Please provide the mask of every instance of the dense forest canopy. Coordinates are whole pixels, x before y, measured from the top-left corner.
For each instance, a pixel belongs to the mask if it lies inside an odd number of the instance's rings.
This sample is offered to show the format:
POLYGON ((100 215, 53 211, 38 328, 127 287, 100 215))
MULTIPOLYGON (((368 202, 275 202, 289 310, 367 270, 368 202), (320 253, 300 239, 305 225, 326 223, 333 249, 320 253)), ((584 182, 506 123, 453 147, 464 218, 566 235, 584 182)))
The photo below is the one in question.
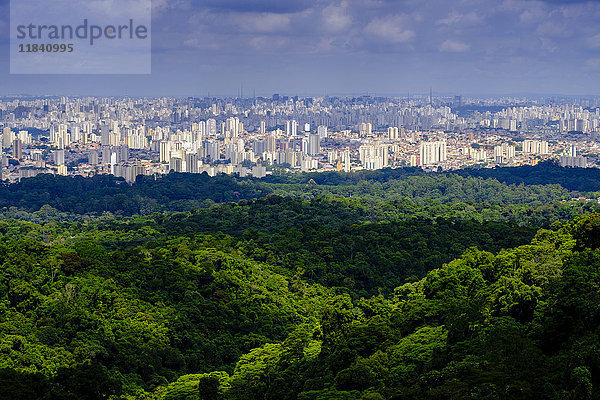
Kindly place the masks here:
POLYGON ((600 215, 594 202, 564 201, 580 195, 597 196, 596 170, 559 170, 553 164, 537 167, 431 174, 409 169, 343 174, 272 176, 263 181, 235 177, 174 174, 158 180, 142 180, 131 187, 108 176, 87 179, 41 176, 0 188, 0 200, 5 208, 0 226, 0 399, 153 399, 160 400, 243 399, 600 399, 600 215), (583 186, 569 180, 571 171, 583 186))

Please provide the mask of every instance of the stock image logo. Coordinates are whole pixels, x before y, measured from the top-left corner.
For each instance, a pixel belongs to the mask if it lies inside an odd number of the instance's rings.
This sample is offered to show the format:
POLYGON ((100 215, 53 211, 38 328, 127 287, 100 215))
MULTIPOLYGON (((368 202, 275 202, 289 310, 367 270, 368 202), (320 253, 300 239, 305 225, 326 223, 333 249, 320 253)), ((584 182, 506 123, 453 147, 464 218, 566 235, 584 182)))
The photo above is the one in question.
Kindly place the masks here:
POLYGON ((151 0, 106 0, 93 2, 77 0, 58 0, 50 2, 46 0, 11 0, 10 70, 11 74, 149 74, 151 70, 151 0))

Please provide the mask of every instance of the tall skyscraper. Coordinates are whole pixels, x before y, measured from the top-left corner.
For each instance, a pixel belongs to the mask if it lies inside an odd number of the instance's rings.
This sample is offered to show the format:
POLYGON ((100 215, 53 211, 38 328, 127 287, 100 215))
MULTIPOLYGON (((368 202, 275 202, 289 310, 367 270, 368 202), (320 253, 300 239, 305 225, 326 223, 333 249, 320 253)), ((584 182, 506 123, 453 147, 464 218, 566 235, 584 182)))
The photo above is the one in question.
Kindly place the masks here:
POLYGON ((181 158, 177 157, 171 157, 170 161, 169 162, 169 169, 170 171, 179 172, 183 172, 183 163, 181 158))
POLYGON ((549 154, 548 141, 527 140, 523 140, 523 153, 540 154, 549 154))
POLYGON ((191 153, 187 153, 186 156, 186 172, 191 173, 198 173, 198 163, 199 165, 198 155, 196 154, 191 153))
POLYGON ((286 121, 286 135, 289 136, 293 136, 293 137, 297 136, 298 123, 296 120, 286 121))
POLYGON ((61 165, 65 164, 65 152, 66 151, 58 149, 60 150, 55 150, 53 153, 53 160, 55 165, 61 165))
POLYGON ((99 156, 97 151, 95 150, 91 150, 88 156, 88 163, 93 166, 95 166, 99 164, 99 156))
POLYGON ((22 159, 22 143, 20 139, 17 139, 13 140, 12 148, 13 158, 18 159, 22 159))
POLYGON ((207 132, 209 136, 213 136, 213 137, 217 135, 217 124, 215 119, 208 119, 206 122, 207 128, 207 132))
POLYGON ((12 145, 13 141, 15 138, 14 132, 12 132, 11 128, 7 127, 6 126, 3 130, 2 141, 2 147, 6 148, 10 148, 12 145))
POLYGON ((351 159, 350 152, 349 148, 344 149, 340 154, 340 160, 344 172, 350 172, 351 170, 351 159))
POLYGON ((311 155, 316 155, 320 153, 321 152, 320 143, 320 138, 319 134, 311 134, 309 135, 308 154, 311 155))
POLYGON ((268 135, 266 139, 266 151, 269 152, 274 152, 276 148, 276 144, 275 137, 271 134, 272 135, 268 135))
POLYGON ((438 164, 447 160, 447 156, 446 141, 436 141, 434 142, 425 142, 421 143, 420 148, 420 165, 424 166, 429 165, 433 165, 438 164))
POLYGON ((317 131, 318 134, 321 139, 327 138, 328 136, 328 130, 327 126, 321 126, 318 126, 317 131))
POLYGON ((160 162, 165 163, 165 162, 169 162, 171 158, 170 143, 164 140, 160 142, 159 155, 160 162))
POLYGON ((389 162, 388 151, 388 145, 375 144, 373 145, 363 145, 359 147, 359 156, 361 163, 365 169, 375 170, 380 169, 387 167, 389 162))
POLYGON ((366 137, 371 135, 372 133, 372 124, 370 123, 361 123, 359 126, 359 136, 362 137, 366 137))

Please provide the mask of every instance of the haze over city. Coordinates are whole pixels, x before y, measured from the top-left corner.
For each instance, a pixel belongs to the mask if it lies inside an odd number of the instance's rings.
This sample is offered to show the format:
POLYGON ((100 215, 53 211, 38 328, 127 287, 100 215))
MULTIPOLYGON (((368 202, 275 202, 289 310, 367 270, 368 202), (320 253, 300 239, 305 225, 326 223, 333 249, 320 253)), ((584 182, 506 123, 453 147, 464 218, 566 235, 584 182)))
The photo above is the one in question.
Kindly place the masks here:
MULTIPOLYGON (((200 2, 153 0, 152 75, 97 75, 92 78, 84 75, 10 75, 8 57, 0 58, 0 94, 111 95, 148 96, 264 95, 275 93, 298 95, 352 94, 403 95, 410 93, 426 93, 431 86, 436 94, 490 95, 499 94, 552 94, 585 95, 597 92, 600 87, 600 29, 597 23, 600 17, 600 1, 468 0, 455 2, 439 1, 318 1, 212 0, 200 2)), ((9 17, 9 0, 1 0, 0 8, 0 51, 8 55, 9 17)))

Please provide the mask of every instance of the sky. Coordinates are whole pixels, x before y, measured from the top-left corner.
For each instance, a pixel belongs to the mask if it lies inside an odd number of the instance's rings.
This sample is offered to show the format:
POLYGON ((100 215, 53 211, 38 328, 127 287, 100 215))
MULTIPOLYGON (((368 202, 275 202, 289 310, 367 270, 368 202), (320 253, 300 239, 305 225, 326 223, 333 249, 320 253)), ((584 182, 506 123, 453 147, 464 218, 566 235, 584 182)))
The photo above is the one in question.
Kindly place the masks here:
MULTIPOLYGON (((236 96, 243 90, 243 96, 281 94, 307 96, 334 95, 396 95, 427 93, 431 87, 435 94, 489 95, 532 94, 600 95, 600 1, 534 0, 316 0, 152 0, 152 73, 148 75, 10 75, 9 70, 9 0, 0 1, 0 94, 131 96, 236 96)), ((99 3, 118 4, 118 0, 87 0, 99 3)))

